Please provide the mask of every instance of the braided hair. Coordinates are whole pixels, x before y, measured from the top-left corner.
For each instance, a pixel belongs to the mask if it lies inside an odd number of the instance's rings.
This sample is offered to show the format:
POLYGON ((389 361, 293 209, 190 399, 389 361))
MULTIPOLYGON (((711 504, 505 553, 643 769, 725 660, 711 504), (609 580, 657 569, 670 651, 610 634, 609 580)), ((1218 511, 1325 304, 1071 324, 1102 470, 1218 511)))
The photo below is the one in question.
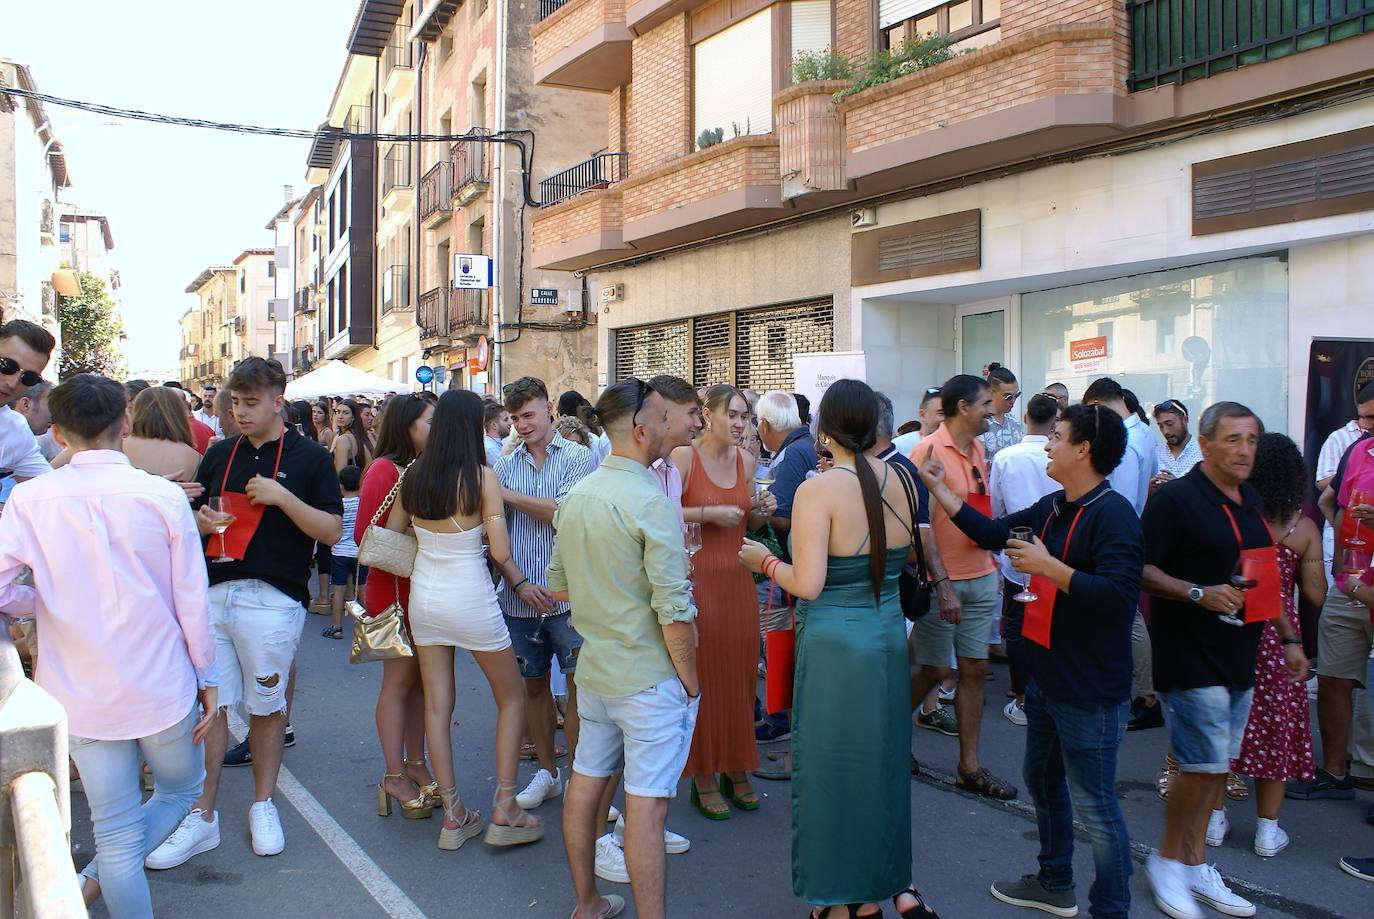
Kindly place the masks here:
POLYGON ((840 446, 855 453, 855 466, 870 532, 871 551, 869 568, 875 602, 880 602, 886 567, 887 544, 881 490, 874 471, 863 455, 876 444, 876 432, 879 410, 879 401, 874 390, 861 380, 841 379, 832 384, 823 395, 818 412, 818 429, 840 446))

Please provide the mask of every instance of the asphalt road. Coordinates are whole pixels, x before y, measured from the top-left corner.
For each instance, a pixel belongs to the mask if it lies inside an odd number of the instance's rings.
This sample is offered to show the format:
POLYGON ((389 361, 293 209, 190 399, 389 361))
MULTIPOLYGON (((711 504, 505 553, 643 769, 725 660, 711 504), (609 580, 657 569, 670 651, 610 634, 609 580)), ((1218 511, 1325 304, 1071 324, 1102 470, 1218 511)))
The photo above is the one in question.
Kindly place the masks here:
MULTIPOLYGON (((452 917, 566 917, 574 905, 561 841, 558 799, 539 808, 548 832, 543 842, 501 852, 475 842, 452 854, 434 847, 441 821, 376 817, 375 785, 383 771, 372 719, 380 666, 349 666, 346 643, 320 637, 320 617, 310 616, 303 636, 293 717, 298 743, 288 751, 277 801, 288 842, 284 854, 270 858, 254 857, 246 835, 252 780, 248 769, 226 770, 220 792, 222 845, 174 870, 150 873, 156 914, 167 919, 210 916, 265 917, 327 916, 333 919, 452 917)), ((948 778, 956 759, 956 739, 917 729, 912 744, 924 770, 913 782, 911 823, 917 884, 944 919, 1040 915, 1000 904, 987 893, 990 881, 1034 871, 1037 845, 1033 814, 1025 802, 992 803, 954 789, 948 778)), ((1231 837, 1210 855, 1222 872, 1259 905, 1259 917, 1374 917, 1374 887, 1341 873, 1335 861, 1342 855, 1374 855, 1374 830, 1363 821, 1373 796, 1362 791, 1355 802, 1287 802, 1282 821, 1293 843, 1276 859, 1260 859, 1251 848, 1255 818, 1252 802, 1230 805, 1231 837)), ((687 803, 685 791, 671 806, 668 826, 692 839, 690 852, 669 858, 669 914, 678 917, 743 917, 799 919, 807 909, 791 895, 789 785, 758 781, 763 807, 718 823, 701 818, 687 803)), ((1157 917, 1140 862, 1158 840, 1163 809, 1152 782, 1166 743, 1165 730, 1127 734, 1117 785, 1137 853, 1131 917, 1157 917)), ((459 656, 456 738, 460 790, 474 806, 488 812, 493 779, 494 704, 472 659, 459 656)), ((985 765, 1018 784, 1024 731, 1002 717, 1007 670, 995 665, 987 689, 982 748, 985 765)), ((84 799, 74 797, 74 856, 79 867, 94 853, 84 799)), ((1081 838, 1076 857, 1080 911, 1086 917, 1093 865, 1081 838)), ((603 883, 603 890, 629 895, 629 888, 603 883)), ((98 904, 91 916, 108 915, 98 904)))

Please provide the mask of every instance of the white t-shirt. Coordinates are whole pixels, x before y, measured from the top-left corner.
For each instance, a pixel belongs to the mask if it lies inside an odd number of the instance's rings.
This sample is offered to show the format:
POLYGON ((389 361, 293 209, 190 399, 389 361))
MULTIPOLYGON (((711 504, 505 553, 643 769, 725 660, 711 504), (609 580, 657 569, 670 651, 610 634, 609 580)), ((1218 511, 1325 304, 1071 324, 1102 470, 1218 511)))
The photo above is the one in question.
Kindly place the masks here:
POLYGON ((899 435, 893 438, 892 443, 896 450, 901 454, 909 458, 923 437, 918 429, 907 433, 899 435))
POLYGON ((17 477, 27 479, 52 471, 48 462, 44 457, 25 417, 6 405, 0 408, 0 476, 12 474, 17 477))

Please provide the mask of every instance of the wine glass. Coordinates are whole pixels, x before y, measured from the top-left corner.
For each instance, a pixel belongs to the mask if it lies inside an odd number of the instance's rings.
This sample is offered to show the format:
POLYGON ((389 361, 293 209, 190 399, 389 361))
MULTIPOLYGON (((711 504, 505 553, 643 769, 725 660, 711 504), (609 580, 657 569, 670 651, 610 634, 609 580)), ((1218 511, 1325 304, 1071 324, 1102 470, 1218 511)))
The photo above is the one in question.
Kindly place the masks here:
MULTIPOLYGON (((1010 538, 1028 543, 1033 540, 1033 530, 1029 527, 1013 527, 1010 531, 1010 538)), ((1022 588, 1013 598, 1016 602, 1025 603, 1033 602, 1039 599, 1038 595, 1027 587, 1022 588)))
POLYGON ((772 469, 768 467, 760 467, 756 472, 754 479, 755 489, 757 494, 761 494, 767 491, 774 484, 775 478, 772 469))
MULTIPOLYGON (((1230 578, 1230 585, 1243 593, 1248 590, 1258 586, 1260 574, 1260 561, 1252 557, 1242 557, 1238 562, 1230 578)), ((1222 615, 1221 621, 1233 625, 1244 625, 1240 610, 1236 610, 1222 615)))
MULTIPOLYGON (((1363 489, 1352 489, 1346 513, 1350 513, 1355 507, 1368 503, 1370 497, 1363 489)), ((1353 547, 1364 547, 1369 543, 1360 536, 1361 521, 1357 516, 1352 537, 1348 540, 1347 545, 1353 547)))
MULTIPOLYGON (((1371 562, 1371 553, 1367 551, 1358 551, 1354 549, 1345 549, 1342 570, 1349 578, 1361 578, 1370 566, 1371 562)), ((1356 609, 1363 608, 1364 604, 1352 598, 1347 601, 1349 606, 1356 609)))
POLYGON ((211 517, 211 526, 220 537, 220 556, 212 560, 216 562, 230 562, 236 560, 226 554, 224 535, 227 530, 235 521, 228 499, 223 497, 213 497, 208 500, 207 504, 211 517))
POLYGON ((701 524, 697 522, 686 522, 684 526, 684 542, 689 562, 689 571, 691 571, 694 563, 694 556, 702 549, 702 537, 701 524))

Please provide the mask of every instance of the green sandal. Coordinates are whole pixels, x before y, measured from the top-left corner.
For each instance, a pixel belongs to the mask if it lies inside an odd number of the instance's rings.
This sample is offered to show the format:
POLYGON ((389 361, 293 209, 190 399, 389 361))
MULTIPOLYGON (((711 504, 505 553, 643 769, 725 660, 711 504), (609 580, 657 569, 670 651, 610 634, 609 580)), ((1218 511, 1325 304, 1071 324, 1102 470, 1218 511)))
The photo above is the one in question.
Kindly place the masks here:
POLYGON ((690 796, 690 803, 705 817, 712 820, 721 821, 730 819, 731 813, 728 806, 722 801, 719 810, 713 808, 709 805, 702 803, 696 783, 692 781, 690 796))
POLYGON ((742 794, 752 795, 752 799, 736 794, 734 781, 722 772, 720 776, 719 786, 720 794, 742 810, 747 811, 759 810, 760 802, 758 794, 751 788, 742 794))

